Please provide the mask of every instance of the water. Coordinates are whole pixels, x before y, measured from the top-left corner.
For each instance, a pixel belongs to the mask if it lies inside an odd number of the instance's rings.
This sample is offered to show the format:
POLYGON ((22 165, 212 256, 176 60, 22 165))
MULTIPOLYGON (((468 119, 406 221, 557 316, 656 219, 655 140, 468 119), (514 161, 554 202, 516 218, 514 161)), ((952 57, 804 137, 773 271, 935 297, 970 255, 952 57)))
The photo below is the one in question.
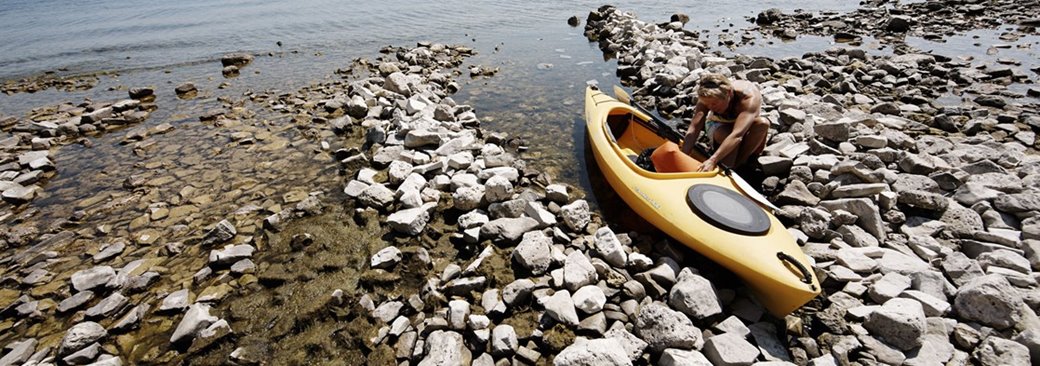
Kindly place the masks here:
MULTIPOLYGON (((7 0, 0 7, 0 79, 62 68, 85 71, 167 66, 173 64, 211 60, 228 51, 266 52, 280 50, 275 42, 282 42, 284 50, 365 52, 387 43, 401 43, 424 39, 443 41, 461 41, 468 38, 508 41, 523 33, 550 34, 564 29, 566 18, 574 14, 581 18, 603 3, 591 1, 464 1, 422 2, 399 0, 372 2, 348 2, 328 0, 310 0, 287 2, 271 2, 255 0, 209 1, 195 0, 155 3, 122 0, 62 1, 7 0)), ((714 26, 717 22, 744 23, 740 16, 754 16, 756 12, 769 7, 778 7, 790 10, 799 7, 821 10, 852 10, 857 4, 852 1, 766 1, 756 4, 730 0, 707 3, 696 1, 679 2, 652 0, 624 6, 649 19, 665 20, 675 11, 691 15, 691 26, 702 28, 714 26)))

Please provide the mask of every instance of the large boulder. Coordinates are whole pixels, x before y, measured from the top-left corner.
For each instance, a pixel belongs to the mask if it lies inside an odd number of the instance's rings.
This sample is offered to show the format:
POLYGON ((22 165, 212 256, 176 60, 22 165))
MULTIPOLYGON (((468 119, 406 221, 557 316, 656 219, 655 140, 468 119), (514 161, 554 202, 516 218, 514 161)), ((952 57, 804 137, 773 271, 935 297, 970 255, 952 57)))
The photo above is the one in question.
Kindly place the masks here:
POLYGON ((955 314, 964 320, 977 322, 998 329, 1006 329, 1017 324, 1021 318, 1020 310, 1024 303, 1018 291, 1013 288, 1005 277, 1001 275, 993 274, 978 277, 958 289, 954 301, 953 307, 955 314))

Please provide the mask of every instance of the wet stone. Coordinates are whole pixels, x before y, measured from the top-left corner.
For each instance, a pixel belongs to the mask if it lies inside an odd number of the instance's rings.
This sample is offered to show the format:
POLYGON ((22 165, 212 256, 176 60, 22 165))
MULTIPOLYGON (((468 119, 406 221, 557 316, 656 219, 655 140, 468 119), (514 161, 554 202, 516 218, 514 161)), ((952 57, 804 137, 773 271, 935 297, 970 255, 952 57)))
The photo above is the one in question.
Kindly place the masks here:
POLYGON ((77 309, 93 299, 95 296, 94 292, 88 290, 86 291, 81 291, 63 300, 58 304, 57 311, 60 313, 65 313, 77 309))
POLYGON ((182 289, 171 293, 164 298, 158 310, 161 311, 180 311, 188 307, 189 303, 189 296, 190 294, 188 289, 182 289))
POLYGON ((85 316, 89 318, 108 318, 118 314, 128 303, 129 299, 120 293, 116 292, 102 300, 94 306, 86 310, 85 316))
POLYGON ((89 345, 107 336, 107 331, 99 324, 94 322, 86 321, 77 324, 71 327, 65 334, 62 340, 59 350, 59 355, 68 355, 80 350, 89 345))
POLYGON ((105 285, 111 281, 117 276, 113 268, 109 266, 99 266, 88 269, 79 271, 73 274, 71 278, 74 290, 81 291, 91 290, 105 285))

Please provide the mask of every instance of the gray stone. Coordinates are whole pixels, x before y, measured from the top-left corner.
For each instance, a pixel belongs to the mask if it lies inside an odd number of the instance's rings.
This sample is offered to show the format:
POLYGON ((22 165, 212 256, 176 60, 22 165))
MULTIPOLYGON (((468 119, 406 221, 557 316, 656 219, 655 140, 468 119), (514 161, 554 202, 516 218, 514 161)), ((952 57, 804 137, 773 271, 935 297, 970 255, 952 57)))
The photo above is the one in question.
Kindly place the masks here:
POLYGON ((996 198, 993 203, 996 209, 1006 213, 1017 213, 1036 212, 1040 211, 1040 193, 1035 193, 1027 192, 1025 193, 1005 194, 996 198))
POLYGON ((743 338, 745 337, 732 333, 722 333, 724 334, 714 336, 707 339, 704 346, 704 352, 707 358, 715 365, 750 365, 759 357, 759 349, 743 338))
POLYGON ((111 281, 117 276, 113 268, 109 266, 98 266, 92 268, 78 271, 71 276, 71 281, 74 289, 78 291, 85 291, 94 289, 105 285, 111 281))
POLYGON ((977 322, 998 329, 1006 329, 1018 323, 1021 318, 1021 309, 1023 301, 1019 293, 1013 288, 1005 277, 1000 275, 985 275, 974 279, 959 288, 954 299, 953 310, 958 317, 964 320, 977 322))
POLYGON ((513 306, 527 299, 536 286, 534 282, 529 279, 518 279, 505 286, 502 291, 502 300, 506 305, 513 306))
POLYGON ((1030 354, 1029 349, 1025 346, 1015 342, 994 336, 989 336, 972 353, 973 358, 978 360, 979 364, 984 366, 1009 365, 1025 365, 1030 364, 1030 354))
POLYGON ((922 306, 924 312, 927 317, 940 317, 945 315, 951 308, 951 304, 944 300, 931 295, 927 293, 915 290, 906 290, 899 295, 900 297, 909 298, 918 301, 922 306))
POLYGON ((992 189, 981 183, 973 182, 968 182, 957 188, 952 198, 963 205, 970 207, 981 201, 992 201, 1002 194, 1001 192, 994 189, 992 189))
POLYGON ((863 326, 872 334, 880 338, 888 344, 904 351, 920 346, 926 327, 925 315, 920 303, 913 300, 901 298, 895 298, 885 302, 882 306, 870 314, 863 326))
POLYGON ((100 352, 101 347, 99 343, 94 343, 61 359, 65 364, 74 365, 86 364, 89 363, 96 358, 100 352))
POLYGON ((830 197, 835 198, 848 198, 869 197, 888 190, 888 185, 884 183, 867 183, 863 184, 858 184, 844 185, 834 189, 830 194, 830 197))
POLYGON ((868 291, 870 298, 880 305, 893 298, 897 297, 905 290, 911 287, 911 278, 896 272, 891 272, 886 274, 879 280, 869 287, 868 291))
POLYGON ((655 302, 641 306, 635 320, 635 326, 636 334, 646 341, 654 352, 660 352, 667 348, 690 349, 699 349, 703 344, 700 330, 692 324, 689 318, 679 312, 670 309, 663 303, 655 302))
POLYGON ((642 357, 648 344, 638 337, 628 331, 622 322, 615 322, 611 329, 603 336, 606 338, 612 338, 617 340, 625 351, 631 361, 635 362, 642 357))
POLYGON ((100 340, 108 335, 107 331, 100 324, 89 321, 76 324, 70 328, 62 339, 58 354, 61 355, 68 355, 80 350, 89 345, 100 340))
POLYGON ((80 291, 58 303, 57 311, 60 313, 64 313, 78 308, 93 299, 95 295, 93 291, 86 290, 88 291, 80 291))
POLYGON ((680 311, 694 319, 704 319, 722 313, 721 303, 711 282, 687 269, 683 269, 680 273, 677 283, 670 290, 668 304, 680 311))
POLYGON ((31 338, 23 340, 9 343, 5 348, 12 349, 0 359, 0 366, 7 366, 20 365, 29 359, 35 351, 38 341, 34 338, 31 338))
POLYGON ((918 190, 910 190, 908 191, 902 191, 898 192, 898 202, 910 207, 935 212, 942 212, 946 210, 948 206, 948 200, 941 195, 934 193, 918 190))
POLYGON ((452 330, 461 331, 466 329, 466 321, 470 313, 470 305, 467 301, 461 300, 451 300, 448 305, 448 325, 452 330))
POLYGON ((502 218, 493 220, 480 227, 480 237, 488 239, 494 242, 513 243, 517 242, 525 233, 537 227, 538 225, 537 221, 529 217, 521 217, 517 218, 502 218))
POLYGON ((944 272, 956 286, 960 287, 969 283, 976 278, 983 276, 985 274, 977 262, 967 257, 964 253, 958 252, 953 252, 944 259, 940 264, 944 272))
POLYGON ((841 235, 843 240, 848 244, 854 247, 877 247, 879 243, 878 239, 873 236, 860 227, 853 225, 843 225, 838 228, 837 232, 841 235))
POLYGON ((625 366, 632 365, 632 362, 625 353, 624 349, 616 339, 612 338, 602 338, 604 339, 584 340, 579 339, 556 355, 553 361, 553 366, 625 366))
POLYGON ((777 195, 776 200, 778 204, 792 204, 804 206, 815 206, 820 202, 820 198, 809 191, 804 183, 798 180, 793 180, 788 183, 783 191, 777 195))
POLYGON ((552 263, 552 239, 548 237, 541 231, 532 231, 524 234, 520 244, 515 247, 512 253, 512 258, 536 276, 546 273, 552 263))
POLYGON ((455 208, 464 211, 472 210, 480 207, 485 198, 485 187, 480 185, 469 187, 461 187, 452 194, 453 203, 455 208))
POLYGON ((207 246, 226 242, 232 239, 237 233, 236 227, 227 220, 221 220, 206 234, 201 244, 207 246))
POLYGON ((781 341, 777 335, 777 329, 772 323, 766 322, 761 322, 750 325, 749 329, 753 338, 765 360, 770 361, 792 361, 787 349, 786 344, 781 341))
POLYGON ((832 212, 839 209, 847 211, 853 214, 858 218, 856 224, 863 228, 869 233, 879 239, 883 238, 885 234, 884 227, 884 223, 881 218, 878 208, 871 200, 864 198, 851 198, 825 201, 821 201, 819 205, 827 210, 832 212))
POLYGON ((499 202, 507 200, 512 197, 514 188, 511 182, 505 177, 501 175, 494 175, 485 182, 485 197, 488 202, 499 202))
POLYGON ((1026 274, 1031 274, 1031 268, 1029 260, 1015 252, 1010 250, 998 249, 993 251, 980 254, 976 259, 984 271, 993 266, 1005 268, 1026 274))
POLYGON ((128 298, 118 292, 116 292, 100 301, 94 306, 85 311, 84 315, 89 318, 108 318, 118 314, 128 303, 128 298))

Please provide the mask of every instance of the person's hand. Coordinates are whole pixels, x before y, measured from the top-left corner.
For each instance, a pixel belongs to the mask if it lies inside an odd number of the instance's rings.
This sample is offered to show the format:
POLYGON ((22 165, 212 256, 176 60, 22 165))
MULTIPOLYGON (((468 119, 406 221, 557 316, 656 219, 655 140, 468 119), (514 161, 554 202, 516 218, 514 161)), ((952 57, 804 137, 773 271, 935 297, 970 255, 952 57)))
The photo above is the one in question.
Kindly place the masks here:
POLYGON ((706 172, 711 171, 715 169, 716 163, 715 159, 712 157, 710 157, 701 163, 701 165, 697 172, 706 172))

